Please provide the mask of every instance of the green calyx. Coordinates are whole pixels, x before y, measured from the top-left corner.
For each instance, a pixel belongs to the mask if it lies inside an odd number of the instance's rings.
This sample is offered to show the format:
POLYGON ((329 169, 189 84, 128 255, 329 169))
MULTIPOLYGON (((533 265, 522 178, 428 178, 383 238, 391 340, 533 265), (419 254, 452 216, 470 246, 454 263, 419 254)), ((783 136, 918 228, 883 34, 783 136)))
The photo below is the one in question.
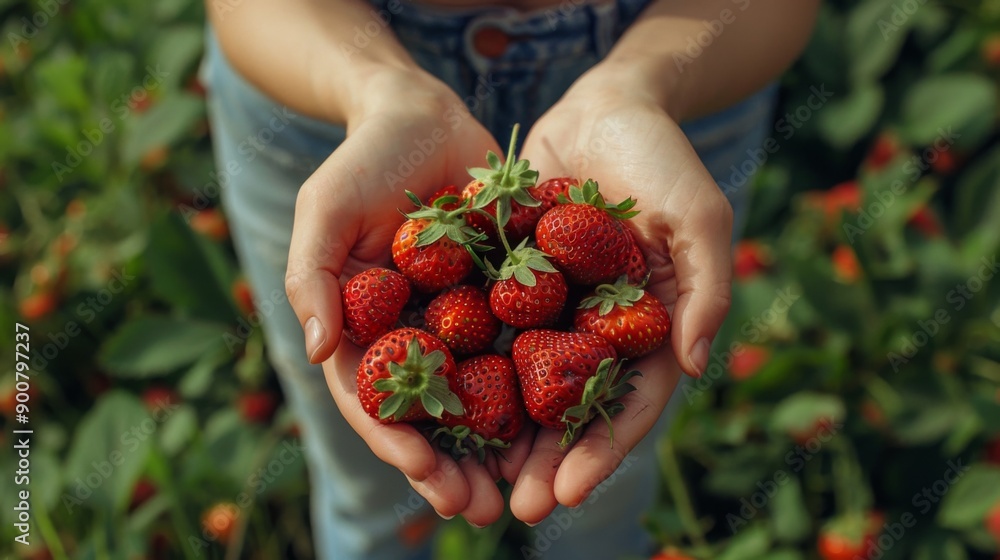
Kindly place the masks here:
POLYGON ((596 373, 586 383, 580 404, 569 408, 563 414, 562 421, 566 423, 566 431, 559 445, 564 448, 573 442, 579 430, 599 414, 603 417, 608 426, 611 447, 613 447, 614 436, 611 417, 625 409, 622 402, 611 402, 636 389, 627 380, 642 374, 634 369, 619 376, 621 362, 616 363, 612 358, 606 358, 600 362, 596 373))
POLYGON ((497 217, 498 229, 502 231, 510 216, 511 208, 510 201, 514 200, 523 206, 532 207, 540 206, 540 202, 532 197, 526 190, 537 183, 539 173, 531 168, 529 160, 517 160, 515 156, 515 148, 520 125, 514 124, 506 160, 502 165, 498 155, 491 151, 487 155, 488 168, 469 168, 468 172, 475 179, 483 183, 483 188, 474 196, 472 208, 482 209, 495 200, 497 201, 497 217))
POLYGON ((571 185, 568 190, 568 200, 564 195, 559 195, 558 199, 560 203, 569 203, 588 204, 605 211, 611 216, 621 220, 626 220, 638 215, 638 211, 632 209, 638 202, 630 197, 615 205, 608 205, 599 191, 598 183, 589 178, 582 186, 571 185))
POLYGON ((431 221, 427 227, 418 233, 416 246, 421 247, 429 245, 442 238, 446 237, 459 244, 466 247, 474 257, 478 259, 476 252, 488 251, 491 247, 478 243, 486 238, 485 234, 477 232, 471 227, 467 225, 463 215, 472 210, 464 205, 452 210, 445 210, 443 206, 458 201, 457 197, 450 195, 435 200, 432 206, 425 206, 415 194, 409 191, 405 191, 406 196, 419 208, 415 211, 403 215, 410 219, 425 219, 431 221))
POLYGON ((457 461, 475 451, 480 465, 485 461, 487 448, 502 449, 510 448, 510 444, 504 442, 497 438, 487 439, 475 433, 468 426, 460 425, 453 427, 441 427, 435 430, 431 436, 432 441, 437 440, 442 448, 448 450, 453 458, 457 461))
POLYGON ((630 307, 644 296, 644 290, 639 287, 629 284, 627 276, 623 275, 613 284, 603 284, 596 287, 593 295, 583 299, 579 305, 579 309, 587 309, 599 306, 598 312, 600 316, 604 316, 611 312, 615 306, 622 307, 630 307))
POLYGON ((535 248, 527 247, 528 239, 523 239, 517 248, 509 252, 500 269, 496 269, 486 260, 486 272, 489 277, 495 280, 505 280, 513 278, 525 287, 534 287, 537 281, 534 271, 552 273, 557 272, 556 268, 549 262, 547 254, 535 248))
POLYGON ((419 341, 415 337, 408 342, 406 359, 403 363, 389 362, 390 377, 377 380, 372 385, 378 391, 391 393, 381 404, 379 410, 379 419, 391 418, 398 422, 418 401, 428 414, 438 419, 446 411, 454 416, 465 413, 460 400, 450 389, 446 377, 434 374, 448 360, 442 350, 435 350, 425 355, 421 351, 419 341))

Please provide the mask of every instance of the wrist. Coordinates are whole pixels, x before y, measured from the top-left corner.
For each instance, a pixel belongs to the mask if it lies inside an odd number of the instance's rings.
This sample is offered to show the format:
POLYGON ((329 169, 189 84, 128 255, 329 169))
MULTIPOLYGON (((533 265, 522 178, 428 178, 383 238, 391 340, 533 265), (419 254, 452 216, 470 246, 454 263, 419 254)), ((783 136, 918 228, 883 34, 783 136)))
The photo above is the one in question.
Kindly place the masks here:
POLYGON ((655 106, 662 110, 676 122, 680 122, 685 116, 686 109, 684 100, 682 75, 668 57, 633 53, 618 55, 612 53, 603 61, 595 66, 577 81, 571 90, 578 90, 577 93, 597 94, 604 98, 619 98, 635 103, 642 103, 655 106))
POLYGON ((344 105, 348 125, 376 115, 398 111, 404 107, 410 112, 416 113, 427 112, 437 112, 441 114, 452 105, 457 97, 445 84, 416 65, 388 64, 379 62, 362 64, 355 67, 349 80, 342 80, 349 88, 344 94, 346 100, 344 105))

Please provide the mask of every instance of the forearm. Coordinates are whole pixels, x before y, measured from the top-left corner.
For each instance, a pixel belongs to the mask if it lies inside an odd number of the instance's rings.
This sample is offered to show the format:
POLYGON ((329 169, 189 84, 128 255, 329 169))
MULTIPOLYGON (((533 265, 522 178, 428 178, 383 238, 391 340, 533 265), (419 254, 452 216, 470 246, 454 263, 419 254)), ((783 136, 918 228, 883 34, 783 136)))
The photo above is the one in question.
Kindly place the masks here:
POLYGON ((245 78, 274 99, 303 114, 343 125, 369 98, 361 92, 372 77, 384 74, 386 68, 423 74, 396 38, 391 28, 383 24, 370 4, 359 0, 287 0, 276 2, 262 1, 245 2, 234 10, 222 2, 205 1, 206 9, 224 52, 231 63, 245 78))
POLYGON ((637 89, 663 107, 677 120, 689 119, 723 109, 748 96, 776 78, 795 60, 808 42, 819 5, 818 0, 656 0, 624 34, 603 63, 594 68, 594 72, 602 80, 613 80, 622 86, 637 89))

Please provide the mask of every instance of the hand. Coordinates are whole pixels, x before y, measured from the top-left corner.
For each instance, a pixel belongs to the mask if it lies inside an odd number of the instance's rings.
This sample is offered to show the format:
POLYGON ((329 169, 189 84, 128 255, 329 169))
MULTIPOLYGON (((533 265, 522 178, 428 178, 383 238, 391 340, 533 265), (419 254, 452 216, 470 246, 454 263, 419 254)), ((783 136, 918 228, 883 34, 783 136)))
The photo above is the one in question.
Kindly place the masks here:
POLYGON ((288 298, 305 331, 307 353, 312 363, 322 362, 328 386, 342 414, 380 459, 402 470, 411 484, 443 516, 462 514, 471 523, 483 526, 500 518, 504 504, 494 481, 502 473, 514 480, 516 472, 494 462, 480 467, 473 458, 456 462, 443 452, 436 451, 416 429, 406 424, 384 425, 364 413, 356 394, 356 374, 364 351, 342 340, 341 282, 365 269, 389 264, 392 239, 403 218, 397 210, 412 208, 403 191, 410 190, 423 199, 448 184, 463 185, 469 180, 465 166, 483 160, 487 151, 501 152, 489 133, 469 115, 461 101, 444 85, 420 71, 385 71, 365 81, 366 94, 357 115, 348 121, 348 138, 301 187, 297 198, 286 280, 288 298))
POLYGON ((566 451, 558 447, 562 432, 540 428, 511 495, 511 509, 516 517, 532 524, 545 518, 557 504, 573 507, 585 500, 596 485, 612 474, 624 457, 653 427, 673 392, 682 372, 698 377, 707 366, 710 345, 730 305, 732 209, 674 120, 649 96, 641 95, 642 88, 621 87, 622 81, 602 76, 600 65, 579 80, 557 105, 548 111, 529 132, 521 155, 540 171, 540 179, 562 176, 597 179, 603 196, 612 204, 631 196, 637 199, 640 214, 631 220, 653 273, 647 288, 671 310, 672 330, 670 343, 632 365, 644 374, 630 381, 638 389, 622 398, 626 410, 614 418, 614 448, 610 448, 608 426, 600 420, 591 423, 576 443, 566 451))

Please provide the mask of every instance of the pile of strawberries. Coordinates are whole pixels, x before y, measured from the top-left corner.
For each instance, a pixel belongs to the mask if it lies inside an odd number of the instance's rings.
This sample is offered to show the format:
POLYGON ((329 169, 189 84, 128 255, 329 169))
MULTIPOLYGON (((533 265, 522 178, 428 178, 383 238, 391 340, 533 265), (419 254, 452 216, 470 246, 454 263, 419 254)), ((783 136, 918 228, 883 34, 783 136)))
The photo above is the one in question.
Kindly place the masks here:
POLYGON ((650 272, 627 224, 636 202, 630 198, 616 205, 607 204, 593 181, 557 178, 538 183, 538 173, 513 155, 517 126, 505 164, 492 152, 487 154, 488 168, 469 169, 473 180, 461 191, 448 185, 424 203, 408 192, 417 210, 407 214, 392 243, 392 259, 398 271, 382 268, 369 269, 350 279, 343 287, 345 334, 354 344, 367 349, 357 372, 358 395, 365 412, 384 423, 413 422, 430 427, 427 433, 458 457, 475 451, 482 461, 487 447, 504 448, 521 431, 527 417, 542 427, 565 431, 561 445, 569 445, 584 425, 600 414, 611 427, 610 417, 625 407, 617 399, 635 388, 627 380, 639 372, 622 373, 621 360, 640 357, 664 344, 671 323, 665 306, 643 288, 650 272))

